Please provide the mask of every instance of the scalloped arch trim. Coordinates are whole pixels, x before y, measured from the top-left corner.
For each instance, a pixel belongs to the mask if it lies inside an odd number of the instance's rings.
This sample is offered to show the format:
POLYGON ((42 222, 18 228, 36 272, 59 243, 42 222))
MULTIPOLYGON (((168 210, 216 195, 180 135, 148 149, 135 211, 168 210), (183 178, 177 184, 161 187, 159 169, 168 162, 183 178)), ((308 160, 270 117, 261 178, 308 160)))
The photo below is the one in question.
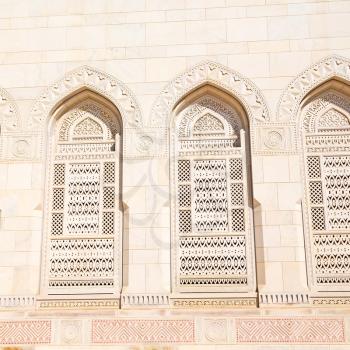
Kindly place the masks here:
POLYGON ((112 102, 118 109, 124 122, 130 127, 142 127, 142 120, 141 111, 137 102, 133 94, 122 82, 111 76, 94 68, 87 66, 82 66, 68 73, 60 80, 48 87, 40 97, 35 102, 31 110, 29 119, 30 127, 43 124, 55 106, 66 97, 82 88, 86 88, 100 94, 112 102))
POLYGON ((283 93, 279 101, 277 109, 277 121, 285 122, 288 121, 296 121, 297 117, 297 113, 301 102, 314 88, 331 79, 336 77, 347 80, 350 84, 350 60, 344 57, 333 55, 327 57, 312 65, 296 77, 288 86, 283 93))
POLYGON ((20 127, 21 122, 19 114, 17 105, 11 95, 4 89, 0 88, 0 124, 1 128, 6 131, 10 131, 20 127))
POLYGON ((247 112, 249 120, 253 124, 261 122, 269 121, 269 111, 265 99, 259 89, 249 80, 238 73, 220 64, 210 61, 206 61, 199 64, 179 75, 166 86, 157 99, 151 111, 151 125, 167 127, 170 114, 173 109, 179 101, 182 98, 195 89, 205 84, 211 84, 228 92, 240 101, 247 112))

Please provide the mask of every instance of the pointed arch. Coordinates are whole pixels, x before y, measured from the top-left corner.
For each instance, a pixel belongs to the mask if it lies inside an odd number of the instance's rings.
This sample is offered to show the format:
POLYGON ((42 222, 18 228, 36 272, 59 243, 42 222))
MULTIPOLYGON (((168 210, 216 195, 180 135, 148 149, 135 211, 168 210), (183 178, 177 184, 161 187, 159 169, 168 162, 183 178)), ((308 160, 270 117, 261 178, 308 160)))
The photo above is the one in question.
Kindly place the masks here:
POLYGON ((194 84, 191 90, 173 100, 174 105, 169 108, 169 115, 163 120, 168 124, 163 127, 169 129, 171 208, 171 232, 172 250, 171 255, 173 300, 180 293, 182 298, 191 298, 191 293, 195 293, 198 298, 208 297, 212 293, 220 292, 222 297, 233 296, 238 292, 242 298, 255 298, 255 288, 254 233, 253 228, 250 165, 250 125, 261 121, 247 117, 247 110, 235 96, 219 86, 203 79, 203 84, 194 84))
POLYGON ((4 89, 0 87, 0 125, 1 131, 11 131, 17 128, 21 127, 20 117, 17 105, 11 95, 4 89))
POLYGON ((62 296, 74 298, 84 296, 93 300, 104 294, 115 303, 119 303, 122 284, 122 256, 121 252, 123 227, 122 194, 123 127, 122 112, 114 101, 87 84, 80 87, 74 83, 74 89, 60 98, 53 98, 46 108, 48 115, 37 120, 45 131, 45 143, 47 166, 45 190, 45 216, 44 216, 41 282, 40 288, 43 299, 54 297, 58 299, 62 296))
POLYGON ((69 99, 73 95, 82 90, 86 89, 98 93, 114 104, 118 109, 124 123, 130 127, 142 127, 142 120, 141 111, 134 95, 122 82, 110 75, 94 68, 87 66, 82 66, 68 73, 60 80, 48 87, 34 103, 31 109, 30 116, 27 122, 29 128, 31 128, 43 125, 47 119, 62 101, 69 99))
POLYGON ((349 63, 337 61, 337 68, 345 64, 345 68, 340 71, 345 74, 340 80, 340 74, 335 75, 335 70, 326 77, 319 78, 312 88, 299 97, 301 99, 298 106, 295 106, 295 122, 298 129, 301 150, 300 155, 304 192, 303 210, 304 226, 309 283, 313 294, 313 303, 322 293, 327 292, 332 298, 331 292, 343 293, 348 291, 350 265, 347 257, 349 253, 349 235, 350 221, 348 217, 349 208, 350 176, 350 122, 350 76, 349 63), (345 75, 346 71, 349 76, 347 81, 345 75))
POLYGON ((278 103, 276 120, 280 122, 295 122, 298 116, 298 111, 302 102, 314 89, 330 80, 339 80, 350 84, 350 59, 336 55, 332 55, 322 59, 309 67, 297 76, 288 86, 283 93, 278 103))
POLYGON ((151 126, 156 127, 163 127, 167 128, 169 125, 169 118, 173 109, 184 96, 189 94, 198 88, 205 85, 212 85, 228 93, 239 100, 246 111, 248 117, 251 124, 265 122, 269 120, 269 111, 263 95, 254 83, 237 72, 216 62, 208 61, 204 61, 184 72, 176 77, 164 88, 153 106, 151 113, 151 126))

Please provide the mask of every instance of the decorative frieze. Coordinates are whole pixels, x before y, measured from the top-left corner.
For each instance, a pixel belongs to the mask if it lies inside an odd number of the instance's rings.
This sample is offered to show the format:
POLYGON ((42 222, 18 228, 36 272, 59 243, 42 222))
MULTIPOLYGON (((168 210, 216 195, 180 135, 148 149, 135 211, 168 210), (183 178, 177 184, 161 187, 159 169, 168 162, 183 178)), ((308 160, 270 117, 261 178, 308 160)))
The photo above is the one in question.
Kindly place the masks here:
POLYGON ((42 344, 55 345, 78 345, 93 346, 131 344, 155 344, 159 345, 174 344, 188 344, 199 346, 206 344, 258 344, 262 343, 271 344, 296 343, 301 344, 345 344, 345 334, 344 319, 340 317, 280 317, 276 318, 260 317, 213 317, 197 313, 195 318, 189 314, 182 314, 181 318, 172 317, 152 318, 137 318, 129 312, 128 318, 124 317, 115 318, 108 316, 107 318, 99 319, 92 317, 76 317, 72 318, 56 316, 45 320, 0 320, 0 345, 38 345, 42 344))
POLYGON ((296 305, 296 304, 300 305, 309 304, 309 297, 308 293, 263 293, 259 294, 259 304, 262 305, 270 305, 268 306, 275 304, 279 305, 282 304, 292 304, 296 305))
POLYGON ((36 302, 36 296, 32 295, 34 296, 0 296, 0 308, 27 308, 34 307, 36 302))
POLYGON ((312 305, 317 306, 324 306, 329 307, 340 306, 338 307, 346 306, 350 306, 350 297, 336 297, 338 296, 323 297, 319 296, 321 297, 310 297, 310 301, 312 305))
POLYGON ((237 343, 327 343, 341 343, 345 341, 344 330, 344 321, 341 319, 331 319, 283 318, 247 318, 236 320, 237 343))
POLYGON ((0 344, 9 344, 51 344, 51 320, 24 320, 22 321, 0 321, 0 344))
POLYGON ((155 307, 168 307, 169 305, 169 297, 168 295, 160 294, 122 294, 121 297, 122 304, 122 308, 129 308, 146 307, 150 308, 155 307))
POLYGON ((159 320, 146 319, 142 320, 92 320, 92 344, 117 344, 121 343, 125 344, 132 343, 139 343, 143 344, 148 343, 193 343, 195 339, 195 324, 193 320, 159 320))
POLYGON ((237 308, 250 308, 250 307, 254 308, 257 306, 257 302, 256 298, 209 298, 211 297, 196 298, 171 298, 170 301, 172 307, 177 308, 237 308))
POLYGON ((56 299, 51 299, 49 300, 37 300, 37 306, 39 309, 52 310, 60 310, 58 309, 67 310, 92 309, 120 309, 120 299, 56 299))

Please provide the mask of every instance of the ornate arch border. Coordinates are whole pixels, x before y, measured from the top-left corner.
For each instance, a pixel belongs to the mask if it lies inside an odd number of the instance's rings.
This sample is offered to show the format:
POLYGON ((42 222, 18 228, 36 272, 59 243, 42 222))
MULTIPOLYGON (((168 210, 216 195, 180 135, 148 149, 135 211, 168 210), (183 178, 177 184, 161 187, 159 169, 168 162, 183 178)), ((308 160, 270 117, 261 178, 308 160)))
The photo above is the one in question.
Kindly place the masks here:
POLYGON ((345 79, 345 80, 350 81, 350 59, 336 55, 332 55, 326 57, 307 68, 294 79, 290 83, 283 93, 278 103, 276 118, 278 122, 296 122, 300 105, 303 99, 316 87, 333 78, 345 79))
POLYGON ((142 113, 134 95, 122 82, 110 75, 94 68, 87 66, 81 66, 69 72, 60 80, 48 87, 34 103, 31 109, 28 123, 28 127, 32 128, 38 125, 43 125, 54 108, 67 97, 79 89, 86 88, 100 94, 112 102, 118 108, 126 127, 133 128, 138 128, 142 127, 142 113))
POLYGON ((269 121, 269 110, 267 104, 263 95, 254 83, 237 72, 216 62, 209 61, 205 61, 187 70, 173 79, 163 90, 155 102, 152 108, 150 121, 152 127, 169 127, 168 121, 172 111, 179 100, 192 91, 206 84, 210 84, 223 89, 238 99, 242 104, 246 111, 251 124, 269 121))
POLYGON ((1 114, 0 120, 1 124, 0 127, 3 127, 3 131, 11 132, 17 128, 21 128, 21 121, 20 116, 17 105, 11 95, 4 89, 0 87, 0 116, 1 114))

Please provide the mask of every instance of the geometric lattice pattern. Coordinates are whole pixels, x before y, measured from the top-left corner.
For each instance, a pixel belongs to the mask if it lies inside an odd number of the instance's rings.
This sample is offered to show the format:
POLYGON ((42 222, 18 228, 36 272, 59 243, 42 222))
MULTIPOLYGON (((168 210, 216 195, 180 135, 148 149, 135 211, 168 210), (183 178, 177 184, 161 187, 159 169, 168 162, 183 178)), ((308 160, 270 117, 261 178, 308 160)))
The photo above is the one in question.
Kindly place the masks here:
POLYGON ((177 285, 181 290, 194 291, 198 290, 204 291, 203 287, 207 287, 208 292, 217 288, 236 286, 247 286, 248 282, 247 274, 248 268, 247 247, 247 228, 249 227, 247 181, 247 175, 244 169, 245 143, 240 140, 241 123, 237 113, 207 96, 197 105, 188 107, 179 117, 177 128, 175 173, 176 201, 176 220, 175 225, 177 257, 176 262, 176 277, 177 285), (211 108, 217 112, 213 117, 211 108), (222 110, 222 117, 217 113, 222 110))
POLYGON ((347 289, 350 282, 350 253, 349 247, 350 211, 350 155, 345 153, 349 151, 350 135, 350 126, 348 117, 350 110, 348 101, 341 95, 330 92, 317 98, 309 104, 304 112, 303 126, 306 134, 304 138, 304 145, 306 156, 306 164, 307 204, 309 216, 309 231, 312 254, 313 270, 313 283, 323 290, 327 290, 328 286, 347 289), (340 113, 339 108, 345 111, 340 113))
POLYGON ((333 156, 331 157, 323 157, 323 171, 325 195, 325 201, 327 212, 328 224, 330 229, 350 230, 350 156, 333 156))
POLYGON ((51 341, 51 321, 44 321, 34 320, 32 321, 0 321, 0 344, 6 345, 23 344, 49 344, 51 341))
POLYGON ((48 294, 68 294, 114 293, 118 291, 115 282, 118 256, 114 253, 119 249, 115 245, 114 235, 120 235, 116 226, 117 222, 118 205, 117 168, 119 152, 115 134, 117 126, 115 119, 107 110, 94 103, 84 102, 64 115, 57 122, 55 153, 50 156, 54 159, 50 198, 50 214, 47 271, 47 277, 48 294))
POLYGON ((315 266, 318 278, 318 282, 323 284, 326 283, 341 283, 344 281, 350 281, 350 234, 333 233, 335 234, 314 234, 313 239, 313 243, 316 266, 315 266))
POLYGON ((193 320, 154 320, 147 319, 143 320, 93 320, 92 325, 92 343, 97 344, 124 343, 137 343, 141 344, 148 343, 191 343, 195 341, 195 328, 193 320))
POLYGON ((219 160, 194 160, 194 172, 192 181, 194 182, 194 204, 195 208, 194 213, 194 227, 197 232, 227 232, 228 228, 228 215, 226 169, 226 161, 221 159, 219 160))
POLYGON ((100 165, 97 163, 84 163, 80 164, 70 164, 69 169, 67 183, 68 190, 67 197, 67 211, 65 212, 66 232, 68 234, 80 235, 93 234, 98 234, 99 230, 99 219, 100 185, 100 165))
POLYGON ((199 285, 242 284, 246 283, 246 278, 241 276, 246 274, 247 267, 246 254, 246 245, 245 236, 218 236, 216 237, 184 237, 180 238, 180 272, 181 274, 180 283, 184 285, 199 285), (199 275, 203 278, 198 279, 199 275))
POLYGON ((265 319, 240 319, 236 320, 237 334, 237 342, 240 343, 323 343, 341 343, 345 341, 344 336, 344 321, 340 319, 294 319, 290 318, 286 319, 281 318, 265 319))

